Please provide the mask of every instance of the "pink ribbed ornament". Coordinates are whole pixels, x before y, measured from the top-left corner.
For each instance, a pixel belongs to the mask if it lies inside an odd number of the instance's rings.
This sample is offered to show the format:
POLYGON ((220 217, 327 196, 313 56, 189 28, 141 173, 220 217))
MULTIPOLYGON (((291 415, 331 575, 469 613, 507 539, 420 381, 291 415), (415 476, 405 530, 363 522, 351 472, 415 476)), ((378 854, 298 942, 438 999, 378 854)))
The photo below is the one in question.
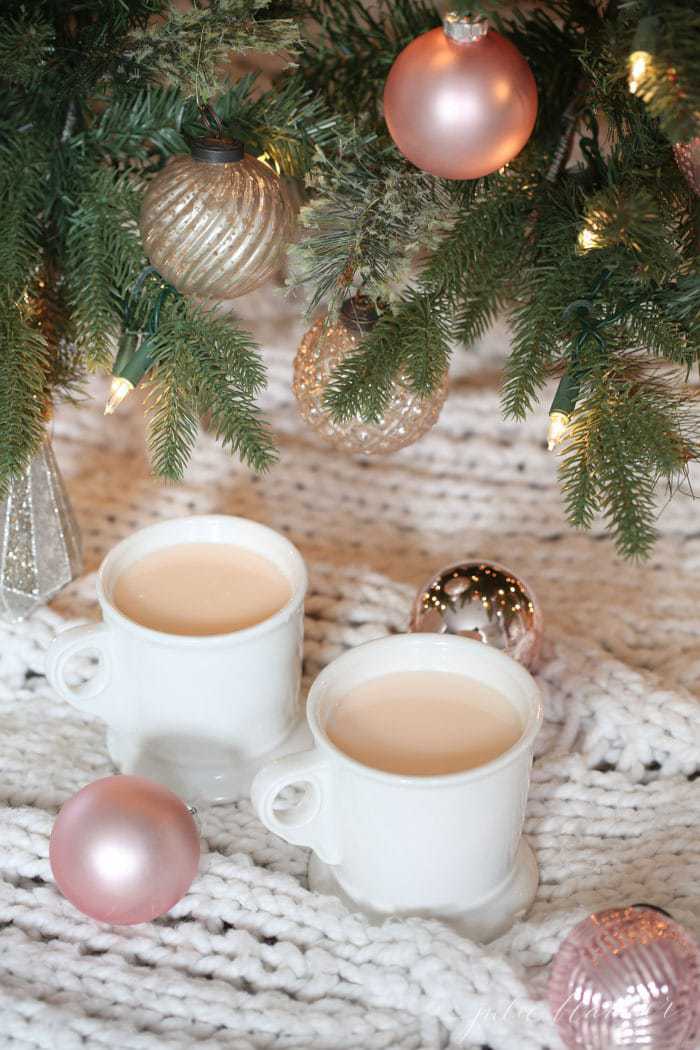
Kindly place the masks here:
POLYGON ((597 912, 577 925, 562 944, 553 963, 549 986, 549 1003, 562 1040, 569 1050, 694 1050, 699 1029, 700 951, 696 942, 683 928, 663 913, 646 905, 597 912))
POLYGON ((495 171, 513 159, 522 149, 532 133, 537 113, 537 92, 534 77, 525 60, 515 46, 480 20, 447 14, 443 29, 437 28, 419 36, 400 53, 390 71, 384 93, 384 114, 388 129, 397 147, 409 161, 426 172, 449 179, 474 179, 495 171))
POLYGON ((193 817, 184 802, 163 786, 140 776, 117 775, 98 780, 86 786, 64 804, 54 824, 49 847, 50 864, 58 888, 77 909, 95 920, 113 924, 134 924, 149 921, 165 913, 185 895, 197 873, 200 851, 199 837, 193 817))
POLYGON ((673 148, 674 156, 680 170, 691 188, 696 195, 700 195, 700 135, 687 142, 674 144, 673 148))

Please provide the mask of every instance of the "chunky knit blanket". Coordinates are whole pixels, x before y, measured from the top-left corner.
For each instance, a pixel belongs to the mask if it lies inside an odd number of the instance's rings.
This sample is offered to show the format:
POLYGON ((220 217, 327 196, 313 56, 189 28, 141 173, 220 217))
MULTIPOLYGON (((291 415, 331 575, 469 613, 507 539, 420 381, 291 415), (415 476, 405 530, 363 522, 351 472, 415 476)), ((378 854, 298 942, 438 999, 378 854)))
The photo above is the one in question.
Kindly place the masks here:
POLYGON ((282 446, 281 464, 266 478, 254 478, 203 435, 184 484, 167 488, 150 478, 143 443, 141 408, 136 394, 111 419, 102 417, 103 386, 92 405, 59 411, 54 442, 83 533, 87 574, 23 625, 2 627, 0 655, 0 1048, 125 1050, 268 1050, 399 1050, 490 1047, 494 1050, 556 1050, 561 1047, 545 1001, 548 967, 565 933, 590 910, 643 901, 662 905, 697 935, 700 931, 700 845, 698 839, 700 744, 700 530, 694 503, 679 497, 664 510, 654 558, 643 566, 621 563, 601 531, 578 536, 565 524, 555 480, 556 460, 544 447, 546 409, 522 426, 500 420, 497 373, 508 335, 498 328, 482 346, 461 355, 439 425, 417 445, 391 457, 363 462, 324 448, 298 418, 290 388, 292 355, 302 331, 298 308, 270 290, 242 302, 243 313, 255 324, 270 369, 267 405, 282 446), (159 518, 196 512, 228 512, 267 522, 297 543, 310 567, 305 656, 306 683, 342 649, 406 627, 412 595, 434 569, 465 556, 497 559, 531 582, 545 610, 546 644, 540 679, 545 693, 546 723, 539 738, 526 829, 539 859, 542 886, 528 918, 487 948, 468 942, 437 922, 414 919, 372 925, 334 900, 306 889, 307 852, 283 843, 259 825, 247 801, 200 812, 204 847, 200 873, 187 896, 165 918, 131 928, 103 926, 83 917, 55 890, 48 862, 48 837, 60 803, 85 784, 110 772, 102 727, 56 699, 43 676, 45 650, 54 632, 67 622, 96 617, 93 573, 109 547, 132 530, 159 518))

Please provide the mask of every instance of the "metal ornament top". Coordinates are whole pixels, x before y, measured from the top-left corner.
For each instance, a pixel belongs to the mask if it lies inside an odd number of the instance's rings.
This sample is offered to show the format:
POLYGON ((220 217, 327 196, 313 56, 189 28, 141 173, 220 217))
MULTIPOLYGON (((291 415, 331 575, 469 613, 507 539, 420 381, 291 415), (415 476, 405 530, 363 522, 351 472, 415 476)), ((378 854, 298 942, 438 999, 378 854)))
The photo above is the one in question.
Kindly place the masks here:
POLYGON ((443 19, 443 28, 447 37, 457 43, 473 43, 485 36, 489 28, 487 21, 481 18, 462 15, 455 12, 448 12, 443 19))
POLYGON ((349 299, 345 300, 340 309, 340 314, 347 327, 355 331, 361 336, 367 333, 376 323, 379 318, 379 314, 373 303, 367 298, 361 294, 357 294, 349 299))
POLYGON ((238 139, 228 139, 209 137, 203 137, 190 142, 192 160, 210 164, 225 164, 239 162, 244 159, 244 143, 238 139))

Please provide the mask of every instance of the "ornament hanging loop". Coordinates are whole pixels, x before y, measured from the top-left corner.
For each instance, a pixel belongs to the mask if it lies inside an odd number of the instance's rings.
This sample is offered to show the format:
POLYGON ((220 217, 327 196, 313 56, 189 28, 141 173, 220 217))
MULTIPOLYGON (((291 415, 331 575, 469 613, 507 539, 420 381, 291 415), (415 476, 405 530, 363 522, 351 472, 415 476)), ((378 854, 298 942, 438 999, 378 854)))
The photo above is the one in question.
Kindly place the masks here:
POLYGON ((200 112, 203 122, 207 125, 209 130, 219 139, 223 139, 223 124, 218 114, 212 105, 208 102, 200 106, 200 112))

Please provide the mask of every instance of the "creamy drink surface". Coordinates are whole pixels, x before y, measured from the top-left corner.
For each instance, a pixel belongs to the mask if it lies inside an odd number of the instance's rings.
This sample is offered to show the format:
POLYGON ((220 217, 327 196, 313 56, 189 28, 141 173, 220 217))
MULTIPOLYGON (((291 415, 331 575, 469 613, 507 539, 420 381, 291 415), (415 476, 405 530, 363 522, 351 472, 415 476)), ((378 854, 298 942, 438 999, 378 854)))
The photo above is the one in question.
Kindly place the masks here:
POLYGON ((289 581, 273 563, 259 554, 233 544, 201 542, 177 544, 154 551, 128 566, 117 579, 113 595, 114 604, 125 616, 139 624, 169 634, 199 636, 224 634, 252 626, 270 617, 288 602, 292 593, 289 581))
POLYGON ((517 712, 501 693, 473 679, 456 673, 437 671, 407 671, 383 675, 356 686, 338 700, 329 713, 325 726, 328 737, 343 752, 366 766, 392 773, 421 776, 453 773, 468 770, 487 763, 513 746, 521 736, 523 727, 517 712))

